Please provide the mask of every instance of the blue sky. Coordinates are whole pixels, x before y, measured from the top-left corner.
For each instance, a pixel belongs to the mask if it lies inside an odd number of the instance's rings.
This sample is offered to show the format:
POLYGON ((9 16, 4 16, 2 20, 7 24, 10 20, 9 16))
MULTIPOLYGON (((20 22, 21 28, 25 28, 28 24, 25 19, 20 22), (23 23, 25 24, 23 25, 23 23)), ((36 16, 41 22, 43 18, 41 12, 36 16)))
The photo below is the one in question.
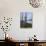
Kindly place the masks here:
MULTIPOLYGON (((33 22, 28 20, 32 19, 32 12, 21 12, 20 15, 23 16, 23 20, 25 20, 25 14, 27 17, 27 23, 31 23, 33 22)), ((21 17, 21 19, 22 19, 22 18, 21 17)))

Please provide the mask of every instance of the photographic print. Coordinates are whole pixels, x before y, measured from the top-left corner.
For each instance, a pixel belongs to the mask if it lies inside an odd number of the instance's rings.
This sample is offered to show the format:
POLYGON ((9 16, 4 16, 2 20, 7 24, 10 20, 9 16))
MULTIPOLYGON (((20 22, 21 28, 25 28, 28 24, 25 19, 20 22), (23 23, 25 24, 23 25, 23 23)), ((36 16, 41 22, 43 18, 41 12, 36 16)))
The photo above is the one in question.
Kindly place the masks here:
POLYGON ((32 28, 32 16, 33 16, 32 12, 20 12, 20 27, 23 28, 32 28))

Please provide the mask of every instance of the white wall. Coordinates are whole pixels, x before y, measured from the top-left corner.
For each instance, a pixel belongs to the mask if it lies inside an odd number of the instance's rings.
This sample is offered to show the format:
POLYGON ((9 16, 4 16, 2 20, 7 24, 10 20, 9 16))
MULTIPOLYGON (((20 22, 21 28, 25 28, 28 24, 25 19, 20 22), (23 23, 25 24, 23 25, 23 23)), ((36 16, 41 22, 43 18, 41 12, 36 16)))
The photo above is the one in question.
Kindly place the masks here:
MULTIPOLYGON (((42 7, 42 8, 33 8, 30 5, 28 0, 0 0, 0 17, 6 16, 6 17, 13 17, 13 22, 12 22, 12 25, 10 31, 7 32, 10 33, 13 37, 15 37, 17 40, 27 40, 29 37, 32 37, 35 34, 37 35, 37 37, 39 40, 44 40, 45 39, 45 34, 46 34, 45 31, 46 30, 45 28, 45 21, 46 21, 45 19, 45 15, 46 15, 45 11, 46 12, 46 9, 42 7), (33 23, 32 23, 33 24, 33 27, 28 29, 22 29, 20 28, 20 13, 21 11, 30 11, 30 12, 33 12, 33 23), (45 34, 44 34, 45 33, 45 34)), ((0 39, 2 39, 2 36, 0 36, 0 39)), ((0 32, 1 35, 3 35, 1 34, 2 33, 2 31, 0 32)))

